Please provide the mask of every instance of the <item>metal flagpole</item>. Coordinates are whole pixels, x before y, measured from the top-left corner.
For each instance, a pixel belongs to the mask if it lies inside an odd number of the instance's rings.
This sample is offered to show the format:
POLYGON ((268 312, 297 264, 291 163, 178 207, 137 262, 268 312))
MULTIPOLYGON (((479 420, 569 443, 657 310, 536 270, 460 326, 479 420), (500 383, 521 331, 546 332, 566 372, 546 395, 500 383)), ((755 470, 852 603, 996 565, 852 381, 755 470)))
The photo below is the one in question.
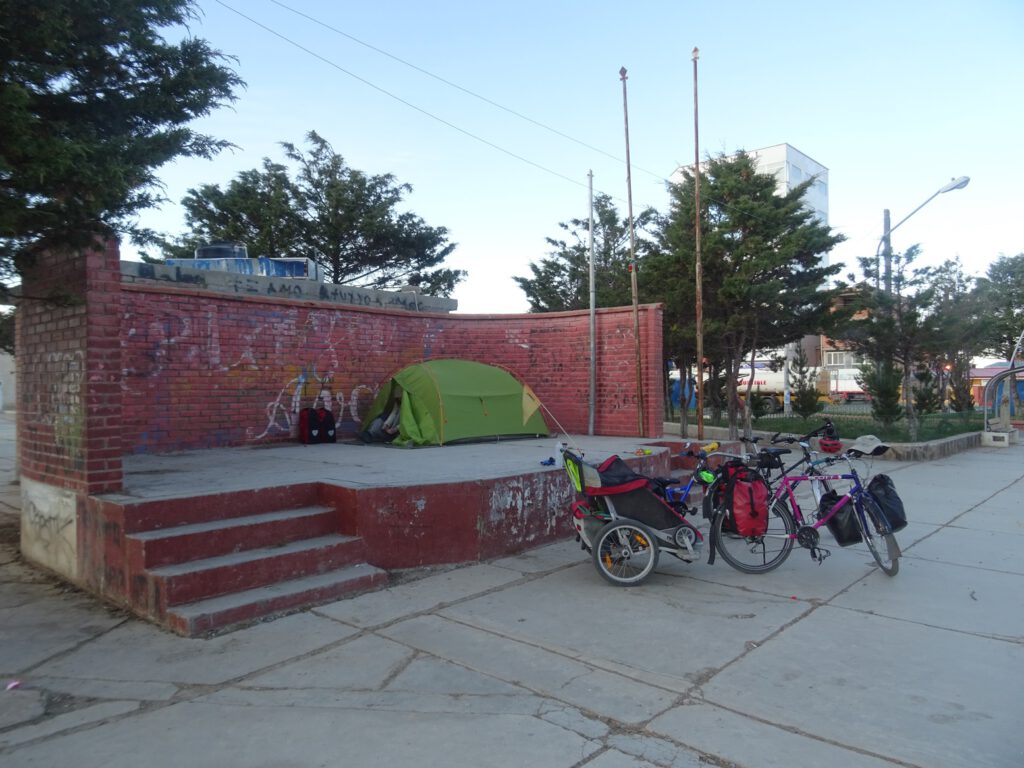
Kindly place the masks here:
POLYGON ((627 177, 627 195, 630 243, 630 270, 633 313, 633 326, 635 346, 635 358, 638 416, 638 435, 643 436, 644 432, 644 417, 645 401, 643 389, 642 364, 639 325, 638 300, 638 287, 637 268, 635 254, 635 237, 632 196, 627 89, 626 85, 627 75, 627 69, 623 66, 619 72, 623 90, 627 177))
POLYGON ((704 384, 703 319, 703 286, 701 242, 700 166, 698 117, 698 67, 699 51, 696 46, 692 51, 693 69, 694 116, 694 135, 695 157, 694 169, 695 191, 695 242, 696 336, 697 379, 696 384, 696 409, 695 416, 698 440, 703 440, 704 436, 703 402, 704 384))
POLYGON ((594 254, 594 218, 593 195, 593 173, 591 169, 588 173, 589 205, 588 246, 589 260, 589 309, 590 363, 589 379, 590 395, 588 430, 588 435, 594 435, 595 425, 596 397, 596 293, 594 254))

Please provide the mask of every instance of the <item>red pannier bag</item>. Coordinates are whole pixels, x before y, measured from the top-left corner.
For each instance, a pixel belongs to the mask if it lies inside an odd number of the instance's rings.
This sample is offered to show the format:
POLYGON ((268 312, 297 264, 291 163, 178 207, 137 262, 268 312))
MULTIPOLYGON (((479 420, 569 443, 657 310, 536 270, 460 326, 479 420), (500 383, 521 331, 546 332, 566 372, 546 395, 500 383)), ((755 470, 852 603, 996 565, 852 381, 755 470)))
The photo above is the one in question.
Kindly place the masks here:
POLYGON ((737 534, 746 538, 762 537, 767 530, 768 524, 770 490, 764 478, 755 470, 745 466, 729 467, 730 475, 726 491, 726 503, 733 525, 737 534))

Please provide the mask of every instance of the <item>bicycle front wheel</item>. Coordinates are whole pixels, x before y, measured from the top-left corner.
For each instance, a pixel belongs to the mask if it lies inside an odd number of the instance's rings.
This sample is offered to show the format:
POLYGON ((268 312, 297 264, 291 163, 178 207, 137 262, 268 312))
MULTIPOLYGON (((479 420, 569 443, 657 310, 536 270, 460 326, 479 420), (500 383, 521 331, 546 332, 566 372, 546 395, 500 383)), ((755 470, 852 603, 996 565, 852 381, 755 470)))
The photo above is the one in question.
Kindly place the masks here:
POLYGON ((732 530, 729 517, 725 509, 719 509, 712 523, 712 535, 717 551, 728 564, 740 571, 753 574, 765 573, 775 569, 784 562, 793 549, 796 527, 791 513, 783 500, 776 500, 770 510, 768 528, 763 536, 745 537, 732 530))
POLYGON ((883 512, 875 500, 867 493, 863 493, 857 503, 857 513, 854 515, 864 541, 880 569, 887 575, 891 577, 898 573, 901 552, 883 512))
POLYGON ((621 519, 610 522, 603 527, 596 537, 592 552, 593 560, 598 571, 607 581, 618 586, 636 586, 644 582, 653 572, 657 564, 659 552, 655 539, 647 528, 641 524, 621 519))

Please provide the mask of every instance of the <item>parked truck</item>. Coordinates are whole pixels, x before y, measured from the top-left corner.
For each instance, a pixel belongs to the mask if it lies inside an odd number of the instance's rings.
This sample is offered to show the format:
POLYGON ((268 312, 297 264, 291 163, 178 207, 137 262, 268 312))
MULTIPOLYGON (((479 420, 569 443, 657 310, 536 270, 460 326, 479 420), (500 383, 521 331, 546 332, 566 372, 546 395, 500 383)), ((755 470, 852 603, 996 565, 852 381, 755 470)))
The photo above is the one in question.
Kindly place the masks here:
POLYGON ((828 369, 830 397, 833 403, 842 404, 853 402, 870 402, 870 395, 865 392, 857 380, 860 375, 859 369, 855 368, 828 369))

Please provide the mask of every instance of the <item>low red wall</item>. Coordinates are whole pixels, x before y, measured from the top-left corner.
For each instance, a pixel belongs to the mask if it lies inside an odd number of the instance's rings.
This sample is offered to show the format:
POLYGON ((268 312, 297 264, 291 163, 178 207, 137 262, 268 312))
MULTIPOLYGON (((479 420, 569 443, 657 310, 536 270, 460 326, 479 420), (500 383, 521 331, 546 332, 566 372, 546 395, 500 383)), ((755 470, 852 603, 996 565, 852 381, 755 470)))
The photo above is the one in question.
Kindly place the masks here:
MULTIPOLYGON (((381 383, 402 366, 427 358, 460 357, 503 366, 530 385, 549 411, 545 415, 552 430, 558 430, 550 415, 569 433, 586 433, 588 426, 589 370, 589 316, 587 312, 493 316, 429 315, 369 309, 346 309, 320 302, 230 296, 136 284, 123 286, 123 439, 127 452, 156 452, 294 439, 293 421, 296 409, 310 405, 326 380, 341 438, 354 436, 369 404, 381 383)), ((639 435, 632 309, 620 308, 597 312, 598 389, 595 428, 597 435, 639 435)), ((660 435, 663 417, 661 306, 649 304, 640 308, 645 403, 644 434, 660 435)))

